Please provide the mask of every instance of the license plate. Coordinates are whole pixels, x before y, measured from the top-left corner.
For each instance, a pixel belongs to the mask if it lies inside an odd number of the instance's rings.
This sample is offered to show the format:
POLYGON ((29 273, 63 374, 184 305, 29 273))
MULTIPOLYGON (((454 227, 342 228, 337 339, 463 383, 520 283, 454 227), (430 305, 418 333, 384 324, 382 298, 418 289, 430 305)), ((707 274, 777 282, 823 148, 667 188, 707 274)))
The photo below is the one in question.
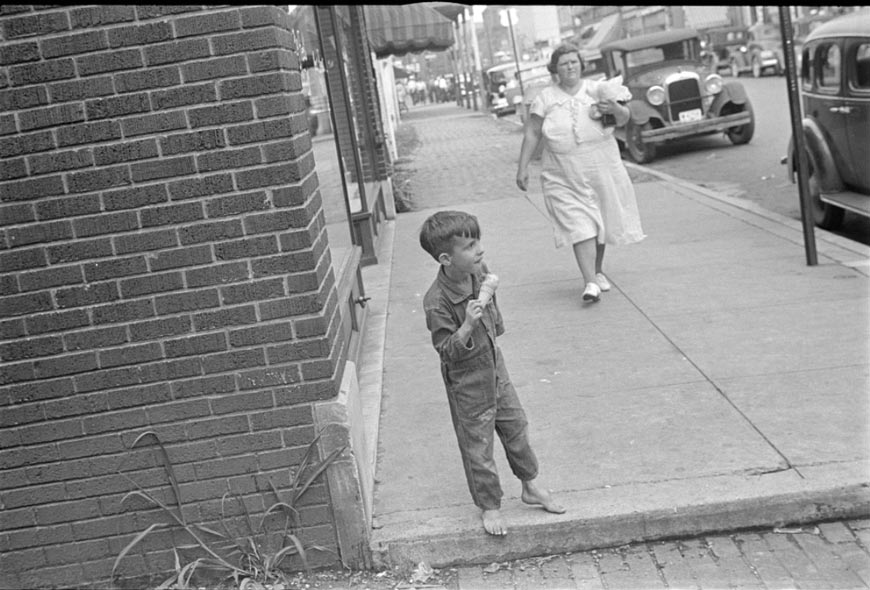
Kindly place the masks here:
POLYGON ((703 118, 701 109, 693 109, 685 111, 679 113, 680 122, 687 122, 698 121, 703 118))

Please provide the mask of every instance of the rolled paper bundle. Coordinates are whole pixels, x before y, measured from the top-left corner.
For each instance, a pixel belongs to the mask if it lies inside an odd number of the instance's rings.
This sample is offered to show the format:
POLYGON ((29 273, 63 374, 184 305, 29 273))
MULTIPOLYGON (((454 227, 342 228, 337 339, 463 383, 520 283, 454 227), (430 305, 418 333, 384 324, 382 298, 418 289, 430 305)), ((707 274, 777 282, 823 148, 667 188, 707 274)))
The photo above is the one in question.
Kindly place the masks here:
POLYGON ((486 306, 492 297, 499 283, 499 279, 497 275, 491 273, 486 275, 481 285, 478 299, 482 306, 486 306))

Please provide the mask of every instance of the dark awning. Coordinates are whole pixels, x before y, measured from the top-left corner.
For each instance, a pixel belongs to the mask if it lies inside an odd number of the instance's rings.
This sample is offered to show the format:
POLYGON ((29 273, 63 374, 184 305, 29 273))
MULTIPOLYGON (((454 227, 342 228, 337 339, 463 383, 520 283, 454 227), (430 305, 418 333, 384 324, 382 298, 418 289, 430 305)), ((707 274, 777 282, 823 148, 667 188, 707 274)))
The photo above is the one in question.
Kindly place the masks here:
POLYGON ((430 51, 442 51, 452 46, 454 41, 452 22, 431 7, 421 4, 406 4, 402 5, 364 5, 367 31, 372 49, 379 59, 390 55, 401 56, 411 52, 430 51))
MULTIPOLYGON (((402 5, 364 5, 367 34, 371 48, 379 59, 390 55, 401 56, 411 52, 430 51, 440 51, 450 48, 454 42, 453 26, 451 21, 436 10, 423 4, 406 4, 402 5)), ((303 37, 306 49, 310 54, 318 45, 318 39, 314 16, 314 9, 312 5, 297 5, 290 15, 290 27, 300 32, 303 37)))

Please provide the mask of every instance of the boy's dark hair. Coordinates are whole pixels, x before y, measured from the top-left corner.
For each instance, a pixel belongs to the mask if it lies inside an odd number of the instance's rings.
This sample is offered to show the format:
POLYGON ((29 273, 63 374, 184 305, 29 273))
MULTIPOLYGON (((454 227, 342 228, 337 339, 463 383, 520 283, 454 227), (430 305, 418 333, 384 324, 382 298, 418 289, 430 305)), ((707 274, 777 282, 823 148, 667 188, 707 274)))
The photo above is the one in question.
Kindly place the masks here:
POLYGON ((585 67, 585 63, 578 47, 571 43, 563 43, 554 49, 547 67, 548 71, 552 74, 556 74, 558 61, 562 55, 573 53, 576 53, 580 62, 581 68, 581 74, 585 67))
POLYGON ((441 253, 450 253, 452 246, 452 238, 457 237, 480 239, 481 233, 477 217, 461 211, 440 211, 430 216, 422 225, 419 237, 422 248, 426 251, 437 261, 441 253))

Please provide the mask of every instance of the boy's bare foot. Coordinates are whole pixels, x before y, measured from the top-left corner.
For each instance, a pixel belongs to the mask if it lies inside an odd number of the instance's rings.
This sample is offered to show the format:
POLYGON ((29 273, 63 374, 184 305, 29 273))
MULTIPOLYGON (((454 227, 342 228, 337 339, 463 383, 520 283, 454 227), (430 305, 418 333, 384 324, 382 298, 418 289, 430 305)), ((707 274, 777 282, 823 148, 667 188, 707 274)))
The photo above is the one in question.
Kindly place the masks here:
POLYGON ((482 510, 482 518, 485 531, 491 535, 502 536, 507 534, 507 529, 503 521, 499 509, 493 510, 482 510))
POLYGON ((531 505, 540 505, 548 512, 560 514, 566 511, 564 507, 554 501, 548 491, 540 489, 533 481, 523 482, 523 488, 521 498, 524 503, 531 505))

